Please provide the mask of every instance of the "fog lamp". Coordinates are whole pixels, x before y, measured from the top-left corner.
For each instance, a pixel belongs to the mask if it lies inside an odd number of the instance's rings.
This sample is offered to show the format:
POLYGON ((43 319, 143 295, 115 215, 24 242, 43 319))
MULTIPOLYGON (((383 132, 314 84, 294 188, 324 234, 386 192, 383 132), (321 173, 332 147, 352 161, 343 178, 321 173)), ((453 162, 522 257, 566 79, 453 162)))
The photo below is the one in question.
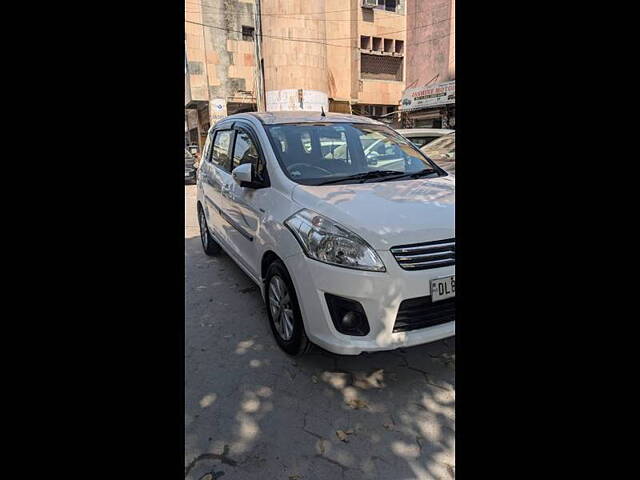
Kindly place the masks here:
POLYGON ((366 315, 362 306, 359 302, 338 296, 325 293, 325 297, 330 314, 335 328, 342 334, 356 336, 364 336, 368 334, 370 329, 366 315))

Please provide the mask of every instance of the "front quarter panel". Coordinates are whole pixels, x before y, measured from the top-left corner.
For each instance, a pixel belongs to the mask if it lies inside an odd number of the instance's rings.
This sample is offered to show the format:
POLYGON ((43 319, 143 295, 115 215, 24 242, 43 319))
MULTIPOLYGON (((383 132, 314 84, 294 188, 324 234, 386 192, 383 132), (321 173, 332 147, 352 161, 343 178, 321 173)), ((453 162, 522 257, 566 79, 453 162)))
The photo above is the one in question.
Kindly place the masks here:
POLYGON ((265 205, 260 208, 264 209, 262 225, 258 237, 258 242, 260 254, 259 256, 260 262, 267 251, 272 251, 282 259, 301 253, 302 249, 289 229, 284 225, 284 221, 300 209, 290 201, 291 199, 278 191, 274 190, 265 205))

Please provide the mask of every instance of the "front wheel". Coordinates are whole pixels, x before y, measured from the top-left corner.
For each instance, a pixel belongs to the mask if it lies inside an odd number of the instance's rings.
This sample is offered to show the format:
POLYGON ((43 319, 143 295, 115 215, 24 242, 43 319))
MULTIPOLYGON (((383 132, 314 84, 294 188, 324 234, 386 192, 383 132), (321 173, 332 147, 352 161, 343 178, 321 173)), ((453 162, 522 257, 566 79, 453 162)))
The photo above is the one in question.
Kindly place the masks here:
POLYGON ((306 335, 294 287, 284 264, 280 260, 276 260, 268 267, 265 284, 267 311, 269 321, 274 337, 280 348, 290 355, 301 355, 311 350, 312 346, 306 335))
POLYGON ((199 222, 200 236, 204 252, 209 256, 213 256, 220 252, 221 248, 219 244, 215 241, 209 231, 207 224, 205 215, 204 210, 200 205, 198 211, 198 218, 199 222))

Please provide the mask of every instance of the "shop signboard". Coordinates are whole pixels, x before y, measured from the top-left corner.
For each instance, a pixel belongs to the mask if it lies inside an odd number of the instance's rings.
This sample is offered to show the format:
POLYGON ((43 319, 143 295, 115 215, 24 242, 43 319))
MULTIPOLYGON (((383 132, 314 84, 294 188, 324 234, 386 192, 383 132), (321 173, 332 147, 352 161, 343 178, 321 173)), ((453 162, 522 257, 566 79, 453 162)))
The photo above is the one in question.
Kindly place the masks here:
POLYGON ((403 95, 400 107, 400 111, 410 111, 420 109, 436 107, 451 104, 455 104, 455 80, 453 81, 422 87, 415 87, 410 89, 406 89, 403 95))

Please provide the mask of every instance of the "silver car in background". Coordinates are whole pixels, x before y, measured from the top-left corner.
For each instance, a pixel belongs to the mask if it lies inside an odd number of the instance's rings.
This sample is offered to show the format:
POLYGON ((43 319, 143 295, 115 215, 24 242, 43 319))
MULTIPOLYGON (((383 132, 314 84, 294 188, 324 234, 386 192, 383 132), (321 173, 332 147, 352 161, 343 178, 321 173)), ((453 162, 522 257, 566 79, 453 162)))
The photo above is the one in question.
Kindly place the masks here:
POLYGON ((455 133, 440 137, 419 149, 428 157, 449 173, 455 174, 455 133))
POLYGON ((445 135, 456 132, 454 131, 456 130, 436 128, 413 128, 409 129, 401 129, 395 130, 410 141, 419 148, 445 135))

